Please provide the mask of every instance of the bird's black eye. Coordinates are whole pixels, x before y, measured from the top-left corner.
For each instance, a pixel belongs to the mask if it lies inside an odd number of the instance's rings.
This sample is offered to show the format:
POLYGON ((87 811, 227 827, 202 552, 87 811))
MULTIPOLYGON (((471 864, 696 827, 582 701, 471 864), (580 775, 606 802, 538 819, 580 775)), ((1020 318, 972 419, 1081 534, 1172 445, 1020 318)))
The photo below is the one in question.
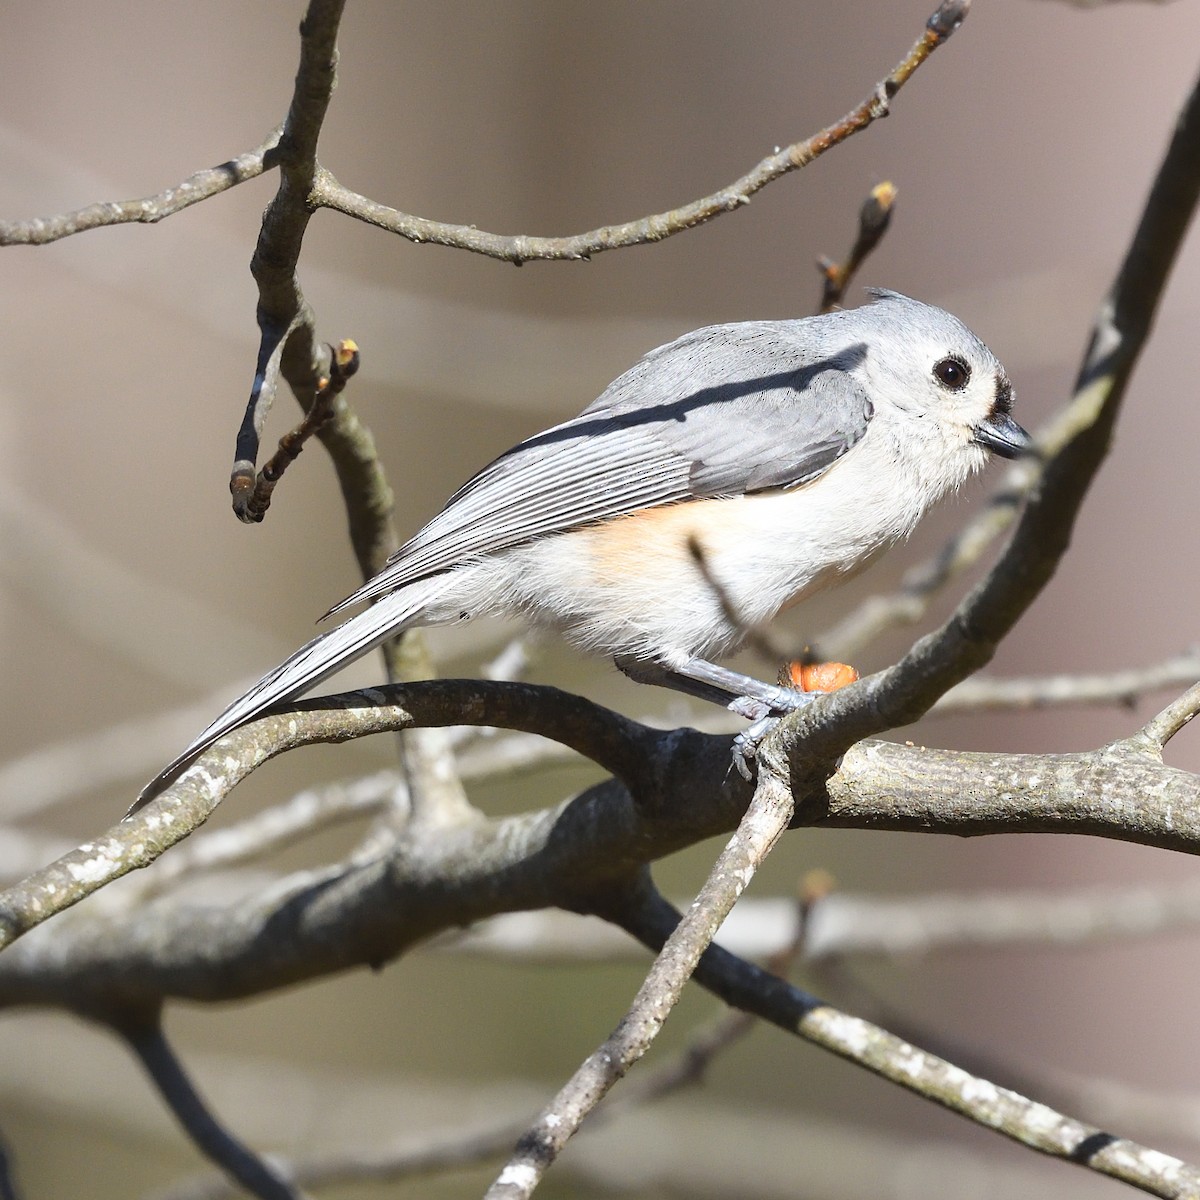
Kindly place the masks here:
POLYGON ((970 380, 970 368, 962 359, 955 357, 946 357, 935 364, 933 368, 933 374, 942 386, 952 391, 959 391, 966 387, 970 380))

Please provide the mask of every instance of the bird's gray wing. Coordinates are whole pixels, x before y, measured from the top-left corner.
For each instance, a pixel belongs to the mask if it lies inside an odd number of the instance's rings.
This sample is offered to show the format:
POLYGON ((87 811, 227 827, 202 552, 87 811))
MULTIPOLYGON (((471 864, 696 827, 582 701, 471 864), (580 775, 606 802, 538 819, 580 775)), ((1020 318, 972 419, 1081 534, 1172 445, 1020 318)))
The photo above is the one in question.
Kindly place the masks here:
POLYGON ((653 506, 702 497, 731 496, 804 484, 828 468, 863 437, 873 410, 868 396, 850 372, 864 352, 858 345, 818 359, 803 354, 789 323, 761 323, 703 328, 653 352, 615 382, 580 416, 524 441, 480 471, 451 497, 444 509, 394 555, 382 572, 331 612, 488 553, 546 535, 653 506))

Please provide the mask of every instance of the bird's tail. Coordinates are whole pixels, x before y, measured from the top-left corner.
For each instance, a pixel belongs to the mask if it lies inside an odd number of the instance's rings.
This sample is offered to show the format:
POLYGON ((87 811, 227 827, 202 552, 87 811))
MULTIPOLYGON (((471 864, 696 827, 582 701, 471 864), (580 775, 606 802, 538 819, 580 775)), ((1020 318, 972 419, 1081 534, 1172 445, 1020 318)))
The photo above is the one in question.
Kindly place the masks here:
POLYGON ((420 620, 444 577, 434 577, 411 584, 378 600, 375 604, 307 643, 266 675, 220 714, 192 743, 145 786, 127 815, 132 815, 171 784, 197 756, 229 732, 278 705, 303 695, 323 680, 420 620))

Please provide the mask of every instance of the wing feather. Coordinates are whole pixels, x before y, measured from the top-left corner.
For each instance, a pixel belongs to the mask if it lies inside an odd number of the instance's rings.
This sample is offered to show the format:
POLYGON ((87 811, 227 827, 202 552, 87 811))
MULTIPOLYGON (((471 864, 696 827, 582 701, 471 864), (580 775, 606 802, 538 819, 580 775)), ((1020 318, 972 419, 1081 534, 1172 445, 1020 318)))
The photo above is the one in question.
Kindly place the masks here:
POLYGON ((522 442, 479 472, 451 497, 444 509, 394 555, 382 572, 329 613, 485 554, 543 536, 653 506, 693 499, 799 486, 817 477, 864 437, 873 410, 869 399, 848 371, 867 353, 860 342, 813 354, 813 337, 797 337, 797 326, 810 322, 749 322, 698 330, 651 353, 612 384, 582 415, 522 442))

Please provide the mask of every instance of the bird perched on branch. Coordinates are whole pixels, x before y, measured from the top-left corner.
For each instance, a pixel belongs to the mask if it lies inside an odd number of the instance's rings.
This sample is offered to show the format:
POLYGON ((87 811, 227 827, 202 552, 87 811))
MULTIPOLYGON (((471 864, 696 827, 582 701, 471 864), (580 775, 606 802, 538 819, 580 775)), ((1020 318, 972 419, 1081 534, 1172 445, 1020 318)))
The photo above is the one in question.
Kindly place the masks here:
MULTIPOLYGON (((236 700, 143 790, 133 812, 179 776, 203 750, 240 725, 302 694, 358 657, 409 627, 457 623, 485 613, 510 614, 557 629, 583 649, 614 657, 626 674, 722 702, 766 729, 765 720, 799 706, 805 694, 754 679, 713 663, 784 608, 857 572, 878 552, 909 535, 929 507, 983 466, 990 452, 1010 459, 1028 450, 1031 438, 1012 418, 1013 390, 1002 365, 976 336, 949 313, 891 291, 874 290, 869 306, 798 319, 703 327, 651 352, 616 380, 580 416, 527 439, 493 461, 451 496, 442 511, 395 553, 381 572, 326 615, 372 599, 374 603, 313 639, 236 700)), ((754 737, 740 741, 740 753, 753 753, 754 737)))

